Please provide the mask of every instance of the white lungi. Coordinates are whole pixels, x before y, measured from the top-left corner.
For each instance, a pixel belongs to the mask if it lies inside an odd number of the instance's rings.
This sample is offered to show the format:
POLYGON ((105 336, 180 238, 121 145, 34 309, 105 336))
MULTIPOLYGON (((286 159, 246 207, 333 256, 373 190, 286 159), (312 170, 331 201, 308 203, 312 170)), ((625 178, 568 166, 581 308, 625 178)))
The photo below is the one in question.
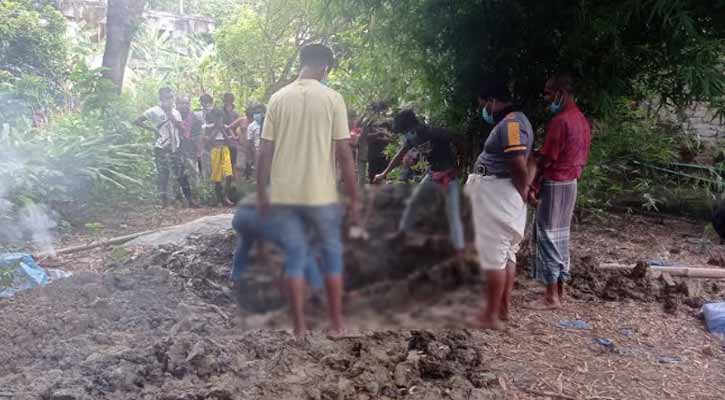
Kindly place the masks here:
POLYGON ((475 234, 475 245, 478 253, 480 265, 483 270, 504 270, 508 262, 516 263, 516 253, 524 236, 526 221, 526 205, 521 196, 514 186, 510 178, 501 178, 471 174, 468 178, 465 189, 471 201, 475 234))

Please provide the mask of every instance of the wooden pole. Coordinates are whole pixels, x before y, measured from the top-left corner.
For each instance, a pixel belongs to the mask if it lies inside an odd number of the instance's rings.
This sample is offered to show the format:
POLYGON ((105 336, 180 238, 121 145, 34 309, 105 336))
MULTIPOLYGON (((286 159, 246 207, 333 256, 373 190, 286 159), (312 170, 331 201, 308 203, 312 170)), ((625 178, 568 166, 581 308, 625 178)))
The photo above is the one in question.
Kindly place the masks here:
MULTIPOLYGON (((139 237, 166 230, 174 227, 170 227, 162 228, 140 232, 117 237, 102 241, 83 245, 74 246, 57 250, 55 251, 55 255, 74 253, 95 248, 107 246, 124 243, 139 237)), ((37 255, 37 258, 46 258, 54 256, 51 252, 42 252, 37 255)))
MULTIPOLYGON (((677 265, 673 266, 649 266, 647 271, 654 271, 662 273, 667 273, 672 276, 680 276, 694 278, 725 279, 725 269, 700 267, 690 267, 683 265, 677 265)), ((615 263, 601 263, 598 268, 606 270, 611 270, 628 271, 634 268, 633 266, 615 263)))

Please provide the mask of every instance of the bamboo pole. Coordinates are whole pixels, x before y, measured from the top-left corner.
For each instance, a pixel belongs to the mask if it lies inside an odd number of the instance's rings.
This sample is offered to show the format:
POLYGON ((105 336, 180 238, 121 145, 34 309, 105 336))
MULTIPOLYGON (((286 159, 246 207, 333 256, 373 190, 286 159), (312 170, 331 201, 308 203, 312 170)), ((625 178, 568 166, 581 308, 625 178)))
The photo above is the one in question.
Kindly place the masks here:
MULTIPOLYGON (((157 229, 134 233, 88 244, 69 247, 61 249, 55 251, 55 255, 74 253, 95 248, 107 246, 124 243, 139 237, 174 228, 174 226, 170 227, 160 228, 157 229)), ((45 258, 52 257, 54 253, 45 251, 47 252, 38 253, 37 258, 45 258)))
MULTIPOLYGON (((654 271, 662 273, 667 273, 672 276, 680 276, 692 278, 725 279, 725 269, 716 268, 694 267, 690 267, 683 265, 676 265, 674 266, 648 266, 648 271, 654 271)), ((598 268, 606 270, 611 270, 628 271, 634 268, 633 266, 615 263, 601 263, 598 268)))

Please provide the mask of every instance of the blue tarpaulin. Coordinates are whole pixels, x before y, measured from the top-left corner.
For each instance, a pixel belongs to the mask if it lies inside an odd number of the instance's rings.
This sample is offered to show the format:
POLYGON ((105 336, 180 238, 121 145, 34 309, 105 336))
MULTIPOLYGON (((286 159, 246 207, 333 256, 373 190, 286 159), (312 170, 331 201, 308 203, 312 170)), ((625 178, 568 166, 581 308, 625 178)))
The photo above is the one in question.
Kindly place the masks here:
POLYGON ((26 253, 0 253, 0 298, 5 298, 12 297, 18 291, 44 285, 49 282, 49 277, 45 270, 36 263, 32 256, 26 253))
POLYGON ((725 302, 721 302, 719 303, 712 303, 704 305, 703 310, 707 326, 709 331, 713 333, 725 334, 725 302))

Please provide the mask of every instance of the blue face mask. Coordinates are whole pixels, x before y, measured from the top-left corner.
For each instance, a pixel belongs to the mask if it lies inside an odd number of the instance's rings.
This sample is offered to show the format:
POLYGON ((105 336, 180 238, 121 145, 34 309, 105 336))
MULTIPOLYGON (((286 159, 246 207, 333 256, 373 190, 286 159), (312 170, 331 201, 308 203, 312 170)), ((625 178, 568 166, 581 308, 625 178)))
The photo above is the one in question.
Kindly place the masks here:
POLYGON ((563 97, 559 97, 558 100, 556 100, 549 104, 547 108, 550 114, 555 114, 562 110, 563 102, 563 97))
POLYGON ((262 119, 262 114, 260 113, 254 113, 253 116, 253 120, 257 122, 257 123, 261 123, 262 119))
MULTIPOLYGON (((483 120, 487 123, 489 124, 493 124, 494 122, 494 118, 493 114, 488 112, 488 110, 486 106, 484 106, 481 111, 483 120)), ((492 109, 494 104, 495 106, 495 99, 493 102, 492 109)))

